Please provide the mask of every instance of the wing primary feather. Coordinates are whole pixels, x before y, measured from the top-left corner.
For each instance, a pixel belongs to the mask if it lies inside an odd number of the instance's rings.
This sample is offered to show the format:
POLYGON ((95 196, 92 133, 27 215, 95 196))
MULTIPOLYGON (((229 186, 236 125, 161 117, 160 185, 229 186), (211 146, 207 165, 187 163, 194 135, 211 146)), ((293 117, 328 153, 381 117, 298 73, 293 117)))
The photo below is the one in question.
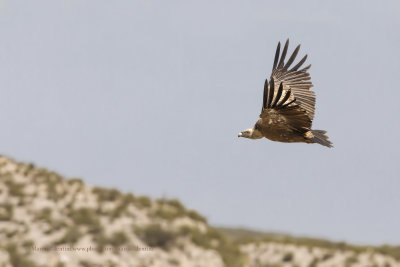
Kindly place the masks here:
POLYGON ((274 62, 273 69, 273 70, 276 69, 280 53, 280 45, 281 45, 279 41, 276 51, 275 56, 274 62))
POLYGON ((299 63, 294 66, 290 71, 297 71, 299 67, 303 66, 302 65, 306 60, 308 55, 305 55, 299 62, 299 63))
POLYGON ((283 105, 289 98, 291 94, 291 90, 290 88, 287 92, 286 90, 286 93, 284 97, 282 99, 277 105, 277 107, 279 107, 283 105))
POLYGON ((280 83, 277 94, 274 101, 273 100, 273 105, 272 103, 271 108, 275 108, 277 104, 277 103, 280 98, 282 94, 283 89, 283 85, 284 84, 280 83))
POLYGON ((269 87, 268 100, 267 104, 267 108, 270 108, 271 107, 271 103, 274 95, 274 80, 272 77, 271 80, 269 84, 270 85, 269 87))
POLYGON ((300 72, 303 72, 309 69, 310 69, 311 65, 311 64, 307 66, 300 70, 300 72))
POLYGON ((295 59, 299 51, 300 47, 300 45, 298 45, 287 62, 283 68, 284 71, 288 70, 288 69, 295 59))
POLYGON ((268 91, 268 79, 266 79, 265 82, 264 87, 263 100, 263 104, 262 109, 263 109, 267 108, 266 103, 267 103, 268 91))
POLYGON ((293 99, 293 100, 288 103, 281 106, 278 108, 282 109, 287 107, 291 104, 295 102, 296 102, 296 98, 293 99))
POLYGON ((278 66, 278 69, 283 67, 284 63, 284 60, 286 56, 288 48, 289 43, 289 39, 287 39, 287 40, 284 47, 281 58, 280 59, 278 66))

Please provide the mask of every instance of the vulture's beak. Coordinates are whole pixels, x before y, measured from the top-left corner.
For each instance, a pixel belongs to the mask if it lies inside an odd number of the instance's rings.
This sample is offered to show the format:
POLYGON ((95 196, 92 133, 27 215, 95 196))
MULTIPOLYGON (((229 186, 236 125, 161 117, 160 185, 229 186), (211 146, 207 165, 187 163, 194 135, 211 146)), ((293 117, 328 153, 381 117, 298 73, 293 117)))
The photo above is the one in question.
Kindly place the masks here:
POLYGON ((238 135, 238 137, 242 137, 242 133, 240 132, 238 135))

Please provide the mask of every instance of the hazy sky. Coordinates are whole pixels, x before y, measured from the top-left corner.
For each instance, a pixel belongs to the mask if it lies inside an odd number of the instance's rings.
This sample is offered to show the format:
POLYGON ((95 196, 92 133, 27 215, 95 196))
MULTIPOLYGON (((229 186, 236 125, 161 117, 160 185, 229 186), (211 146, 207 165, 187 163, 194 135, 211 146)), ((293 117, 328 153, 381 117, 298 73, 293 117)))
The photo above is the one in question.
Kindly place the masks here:
POLYGON ((69 177, 82 177, 88 184, 114 187, 137 194, 178 198, 187 206, 205 214, 212 224, 249 227, 269 231, 277 231, 363 243, 400 243, 400 179, 399 171, 400 91, 398 79, 400 74, 400 1, 170 1, 38 0, 32 1, 2 0, 0 7, 0 153, 21 161, 33 162, 69 177), (300 56, 307 53, 317 99, 313 129, 326 129, 336 148, 328 149, 319 145, 277 143, 266 139, 254 141, 236 137, 238 132, 253 126, 260 112, 264 79, 270 75, 277 42, 290 38, 290 51, 301 42, 300 56))

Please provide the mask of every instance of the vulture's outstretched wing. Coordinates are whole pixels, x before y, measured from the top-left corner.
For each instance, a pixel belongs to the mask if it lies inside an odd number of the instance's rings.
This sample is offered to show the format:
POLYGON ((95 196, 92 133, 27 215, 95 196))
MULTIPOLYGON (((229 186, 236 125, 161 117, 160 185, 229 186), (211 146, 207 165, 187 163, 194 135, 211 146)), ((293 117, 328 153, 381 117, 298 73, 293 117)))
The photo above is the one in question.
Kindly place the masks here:
POLYGON ((297 100, 297 104, 306 111, 307 115, 311 120, 314 118, 315 100, 315 93, 309 89, 312 87, 311 77, 307 71, 312 65, 309 65, 299 70, 299 69, 307 59, 307 55, 304 56, 295 66, 290 69, 289 68, 294 61, 297 55, 301 45, 298 45, 286 63, 284 62, 287 53, 289 42, 289 38, 286 42, 280 57, 280 41, 278 44, 275 56, 272 72, 270 79, 274 79, 276 88, 282 82, 284 91, 291 90, 294 96, 297 100))
POLYGON ((264 91, 262 111, 260 115, 263 126, 279 128, 285 128, 289 130, 301 132, 306 132, 310 130, 312 122, 306 112, 301 106, 297 104, 297 99, 293 97, 291 89, 285 90, 283 88, 283 83, 279 83, 279 88, 276 90, 275 86, 276 82, 272 78, 270 83, 266 80, 264 87, 264 91))

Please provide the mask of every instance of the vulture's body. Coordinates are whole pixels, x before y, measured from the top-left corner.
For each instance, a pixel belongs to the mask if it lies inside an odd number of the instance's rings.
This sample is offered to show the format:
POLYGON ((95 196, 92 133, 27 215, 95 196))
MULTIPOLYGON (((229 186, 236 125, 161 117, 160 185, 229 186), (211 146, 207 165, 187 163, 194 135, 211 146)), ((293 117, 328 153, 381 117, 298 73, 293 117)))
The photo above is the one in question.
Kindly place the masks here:
POLYGON ((252 128, 239 133, 239 137, 244 137, 252 139, 257 139, 265 137, 273 141, 288 142, 318 143, 331 148, 332 144, 328 139, 323 130, 311 130, 312 122, 314 117, 315 101, 315 93, 309 89, 312 87, 311 79, 308 70, 312 65, 300 69, 307 57, 307 55, 302 58, 295 66, 289 69, 295 59, 300 48, 299 44, 285 64, 285 58, 287 53, 289 41, 287 40, 281 55, 280 54, 280 42, 276 51, 272 73, 269 82, 266 80, 264 86, 263 103, 260 118, 252 128))

